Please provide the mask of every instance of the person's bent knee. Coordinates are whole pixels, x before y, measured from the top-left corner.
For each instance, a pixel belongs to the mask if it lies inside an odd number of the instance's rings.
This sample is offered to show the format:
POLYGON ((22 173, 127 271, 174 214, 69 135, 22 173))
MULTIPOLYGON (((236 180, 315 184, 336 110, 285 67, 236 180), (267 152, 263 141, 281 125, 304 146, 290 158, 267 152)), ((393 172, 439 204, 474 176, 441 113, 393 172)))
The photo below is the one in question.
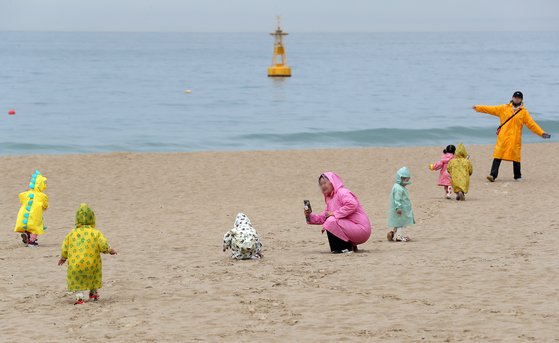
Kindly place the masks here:
POLYGON ((328 229, 332 227, 333 225, 337 226, 337 219, 335 217, 331 216, 327 218, 323 225, 324 230, 325 229, 328 229))

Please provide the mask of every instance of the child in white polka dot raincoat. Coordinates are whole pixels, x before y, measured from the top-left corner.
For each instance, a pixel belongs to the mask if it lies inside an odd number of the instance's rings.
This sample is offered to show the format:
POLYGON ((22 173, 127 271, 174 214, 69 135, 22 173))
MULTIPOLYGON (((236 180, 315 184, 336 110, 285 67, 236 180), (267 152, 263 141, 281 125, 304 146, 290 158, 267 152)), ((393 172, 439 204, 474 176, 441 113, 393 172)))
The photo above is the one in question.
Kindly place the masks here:
POLYGON ((223 252, 231 248, 231 257, 234 259, 258 259, 262 257, 262 244, 256 231, 252 226, 250 219, 243 213, 236 214, 237 215, 234 227, 224 235, 223 246, 223 252))

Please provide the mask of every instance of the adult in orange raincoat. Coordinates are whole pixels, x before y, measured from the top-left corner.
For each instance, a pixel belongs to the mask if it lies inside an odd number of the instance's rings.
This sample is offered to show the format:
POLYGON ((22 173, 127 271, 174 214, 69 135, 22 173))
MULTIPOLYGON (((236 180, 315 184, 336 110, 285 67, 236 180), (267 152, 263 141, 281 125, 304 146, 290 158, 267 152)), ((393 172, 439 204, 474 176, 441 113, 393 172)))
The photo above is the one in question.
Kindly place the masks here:
POLYGON ((530 114, 524 106, 523 101, 523 95, 519 90, 513 94, 511 103, 495 106, 476 105, 472 107, 475 111, 490 114, 499 117, 500 121, 500 125, 497 131, 497 141, 495 147, 493 156, 494 158, 490 174, 487 179, 493 183, 498 176, 499 168, 502 160, 513 162, 514 179, 517 181, 521 180, 521 157, 522 131, 524 124, 535 134, 545 139, 549 139, 551 136, 543 131, 537 123, 532 118, 530 114))

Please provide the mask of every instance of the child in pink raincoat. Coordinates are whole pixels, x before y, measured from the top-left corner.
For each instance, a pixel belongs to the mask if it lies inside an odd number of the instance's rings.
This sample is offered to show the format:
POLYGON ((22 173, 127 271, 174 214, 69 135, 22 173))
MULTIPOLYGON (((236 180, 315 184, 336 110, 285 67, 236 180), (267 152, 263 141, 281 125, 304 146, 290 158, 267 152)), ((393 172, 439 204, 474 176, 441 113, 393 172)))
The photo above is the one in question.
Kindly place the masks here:
POLYGON ((319 184, 323 193, 326 205, 325 209, 322 213, 318 214, 311 213, 310 210, 305 210, 308 224, 323 226, 323 232, 326 231, 328 236, 330 247, 332 253, 344 253, 357 251, 357 245, 365 243, 369 238, 371 234, 371 224, 369 219, 363 208, 354 194, 344 186, 343 182, 339 176, 332 172, 326 172, 319 177, 319 184))
POLYGON ((433 171, 440 170, 438 185, 444 188, 446 198, 450 200, 453 194, 453 190, 451 182, 451 177, 447 170, 448 164, 454 157, 454 155, 456 148, 454 145, 449 145, 443 150, 443 154, 439 162, 429 165, 430 170, 433 171))

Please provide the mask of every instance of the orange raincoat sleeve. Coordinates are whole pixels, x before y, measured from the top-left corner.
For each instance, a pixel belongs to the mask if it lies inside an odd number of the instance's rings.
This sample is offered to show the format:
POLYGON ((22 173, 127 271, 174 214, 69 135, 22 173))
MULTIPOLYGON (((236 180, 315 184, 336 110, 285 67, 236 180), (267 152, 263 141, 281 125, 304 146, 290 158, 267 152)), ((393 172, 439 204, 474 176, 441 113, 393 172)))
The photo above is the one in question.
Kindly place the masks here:
POLYGON ((484 113, 492 115, 499 117, 501 117, 504 111, 503 106, 504 105, 492 106, 480 105, 476 105, 474 109, 478 112, 484 113))
POLYGON ((545 132, 544 131, 532 118, 529 112, 526 110, 523 117, 523 124, 527 127, 535 134, 541 137, 545 132))

